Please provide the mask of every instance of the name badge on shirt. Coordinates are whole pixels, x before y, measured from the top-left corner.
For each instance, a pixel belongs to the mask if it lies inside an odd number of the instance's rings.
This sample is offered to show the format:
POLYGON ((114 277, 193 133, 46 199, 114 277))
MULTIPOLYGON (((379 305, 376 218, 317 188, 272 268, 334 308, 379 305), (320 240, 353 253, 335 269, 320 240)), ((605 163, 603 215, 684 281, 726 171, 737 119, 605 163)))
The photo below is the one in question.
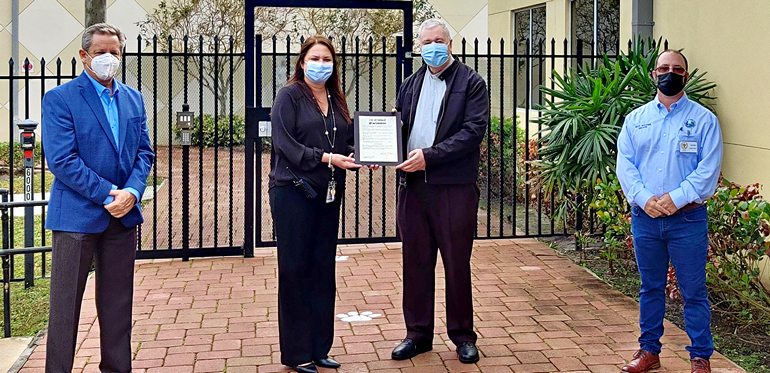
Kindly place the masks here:
POLYGON ((697 153, 697 142, 693 141, 683 141, 681 142, 680 143, 680 152, 683 153, 697 153))

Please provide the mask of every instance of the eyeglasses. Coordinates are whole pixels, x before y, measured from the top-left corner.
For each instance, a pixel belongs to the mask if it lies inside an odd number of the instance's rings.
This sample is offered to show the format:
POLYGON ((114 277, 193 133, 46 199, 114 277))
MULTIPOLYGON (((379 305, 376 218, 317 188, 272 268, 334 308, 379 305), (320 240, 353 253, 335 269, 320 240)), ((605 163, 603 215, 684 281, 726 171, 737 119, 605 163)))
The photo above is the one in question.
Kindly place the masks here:
POLYGON ((675 66, 671 67, 667 65, 663 65, 656 68, 655 71, 660 74, 664 74, 670 72, 670 71, 676 74, 681 75, 685 75, 686 71, 683 67, 679 66, 675 66))

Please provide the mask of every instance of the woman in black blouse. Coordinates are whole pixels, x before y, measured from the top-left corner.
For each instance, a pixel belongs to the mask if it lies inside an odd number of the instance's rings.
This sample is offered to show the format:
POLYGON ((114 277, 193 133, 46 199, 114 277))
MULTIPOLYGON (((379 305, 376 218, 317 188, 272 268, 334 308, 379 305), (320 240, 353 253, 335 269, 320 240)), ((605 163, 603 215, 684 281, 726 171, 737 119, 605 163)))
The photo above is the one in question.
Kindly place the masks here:
POLYGON ((282 364, 294 367, 297 372, 317 372, 316 366, 336 368, 340 365, 328 356, 333 340, 334 307, 336 294, 335 271, 335 259, 340 208, 340 197, 344 191, 346 169, 360 168, 353 160, 353 135, 351 119, 340 85, 334 48, 329 40, 322 36, 313 36, 304 41, 293 75, 276 96, 271 113, 273 154, 269 183, 270 201, 278 248, 278 267, 279 335, 282 364), (313 198, 307 189, 312 189, 317 195, 313 198), (294 185, 300 179, 305 181, 304 185, 294 185))

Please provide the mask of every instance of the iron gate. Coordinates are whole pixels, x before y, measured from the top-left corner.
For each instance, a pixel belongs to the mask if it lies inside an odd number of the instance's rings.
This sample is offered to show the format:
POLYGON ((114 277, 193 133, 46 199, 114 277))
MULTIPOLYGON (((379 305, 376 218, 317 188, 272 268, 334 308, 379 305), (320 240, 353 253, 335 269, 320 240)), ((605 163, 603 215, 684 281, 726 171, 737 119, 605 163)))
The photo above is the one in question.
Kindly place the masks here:
MULTIPOLYGON (((413 13, 411 1, 365 1, 337 0, 320 2, 312 0, 246 0, 246 130, 245 179, 244 256, 253 256, 253 246, 271 246, 275 245, 269 206, 266 199, 270 154, 264 151, 269 142, 260 138, 259 122, 269 121, 269 108, 278 88, 283 85, 291 72, 291 62, 296 55, 292 50, 291 39, 287 40, 285 52, 277 50, 277 40, 273 39, 272 52, 263 52, 263 41, 260 35, 255 35, 253 9, 258 6, 279 7, 379 9, 402 10, 404 22, 403 36, 397 39, 395 53, 373 53, 373 40, 341 40, 340 59, 340 72, 344 90, 348 93, 348 102, 354 101, 354 110, 361 109, 361 69, 368 69, 369 91, 367 106, 369 110, 384 111, 389 110, 388 94, 395 95, 405 74, 412 74, 411 52, 413 41, 412 19, 413 13), (376 70, 382 78, 381 104, 375 106, 372 82, 376 70), (280 60, 287 71, 284 77, 277 69, 280 60), (265 60, 272 62, 272 69, 263 70, 265 60), (370 53, 361 53, 362 45, 370 53), (348 81, 351 74, 355 74, 355 80, 348 81), (374 67, 376 59, 380 65, 378 69, 374 67)), ((347 191, 355 191, 355 201, 342 197, 341 243, 396 241, 394 219, 387 218, 395 215, 393 208, 395 201, 395 172, 384 168, 380 171, 363 171, 347 178, 347 191), (368 178, 368 219, 364 226, 368 233, 367 237, 361 237, 361 187, 363 178, 368 178), (375 183, 382 192, 382 200, 377 215, 382 217, 381 227, 374 227, 375 203, 373 199, 375 183), (348 212, 354 207, 354 218, 348 212), (376 228, 380 234, 373 234, 376 228)))

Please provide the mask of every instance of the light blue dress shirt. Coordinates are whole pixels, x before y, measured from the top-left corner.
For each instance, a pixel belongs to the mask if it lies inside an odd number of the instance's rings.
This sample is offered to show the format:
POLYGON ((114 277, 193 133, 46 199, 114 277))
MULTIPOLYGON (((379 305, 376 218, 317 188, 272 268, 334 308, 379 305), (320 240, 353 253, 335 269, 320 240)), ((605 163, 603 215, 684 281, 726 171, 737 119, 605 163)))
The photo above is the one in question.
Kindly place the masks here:
MULTIPOLYGON (((119 84, 113 81, 113 91, 103 85, 96 80, 85 71, 84 73, 92 83, 99 97, 106 115, 114 139, 118 149, 120 149, 119 134, 119 122, 118 109, 116 100, 119 92, 119 84)), ((138 202, 140 199, 139 192, 133 188, 124 188, 135 196, 138 202)), ((108 196, 103 203, 105 205, 114 201, 114 196, 108 196)), ((113 184, 112 186, 112 190, 118 190, 117 186, 113 184)))
MULTIPOLYGON (((407 145, 407 152, 417 149, 427 148, 433 146, 435 139, 437 127, 437 122, 439 118, 442 102, 444 98, 446 90, 446 81, 439 78, 440 73, 434 74, 427 68, 423 81, 414 117, 413 125, 407 145)), ((450 55, 450 63, 447 67, 453 63, 454 59, 450 55)))
POLYGON ((668 193, 678 209, 692 202, 701 203, 710 198, 716 187, 719 177, 723 152, 722 137, 718 120, 714 114, 699 104, 688 99, 685 93, 676 103, 672 104, 670 113, 657 97, 652 101, 628 114, 618 139, 617 175, 627 199, 632 206, 644 207, 649 199, 654 195, 660 197, 668 193))

